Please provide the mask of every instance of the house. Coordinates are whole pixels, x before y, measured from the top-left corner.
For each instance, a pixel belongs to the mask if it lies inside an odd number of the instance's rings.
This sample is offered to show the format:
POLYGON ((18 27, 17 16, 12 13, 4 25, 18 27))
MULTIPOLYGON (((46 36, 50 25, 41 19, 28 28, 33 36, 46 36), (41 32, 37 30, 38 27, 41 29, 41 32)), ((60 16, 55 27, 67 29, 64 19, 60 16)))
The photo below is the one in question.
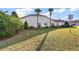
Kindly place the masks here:
POLYGON ((74 26, 79 26, 79 20, 73 20, 70 22, 69 20, 69 24, 73 25, 74 26))
MULTIPOLYGON (((32 15, 28 15, 20 18, 23 23, 26 21, 27 21, 28 25, 28 27, 33 27, 37 28, 38 26, 39 24, 40 27, 50 27, 50 18, 44 15, 39 15, 38 18, 38 24, 37 26, 37 16, 34 14, 30 14, 32 15)), ((66 22, 63 20, 57 20, 51 19, 51 26, 60 26, 64 24, 66 22)))
POLYGON ((56 22, 56 26, 60 26, 64 24, 65 22, 66 21, 60 19, 58 20, 53 20, 56 22))

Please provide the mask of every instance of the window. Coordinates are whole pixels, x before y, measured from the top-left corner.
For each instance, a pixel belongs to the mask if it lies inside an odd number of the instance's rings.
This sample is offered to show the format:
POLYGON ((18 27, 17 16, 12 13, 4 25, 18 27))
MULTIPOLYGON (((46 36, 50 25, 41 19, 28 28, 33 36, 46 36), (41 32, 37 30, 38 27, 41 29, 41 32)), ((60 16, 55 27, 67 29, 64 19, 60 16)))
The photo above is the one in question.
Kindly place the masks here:
POLYGON ((47 25, 47 23, 44 24, 47 25))

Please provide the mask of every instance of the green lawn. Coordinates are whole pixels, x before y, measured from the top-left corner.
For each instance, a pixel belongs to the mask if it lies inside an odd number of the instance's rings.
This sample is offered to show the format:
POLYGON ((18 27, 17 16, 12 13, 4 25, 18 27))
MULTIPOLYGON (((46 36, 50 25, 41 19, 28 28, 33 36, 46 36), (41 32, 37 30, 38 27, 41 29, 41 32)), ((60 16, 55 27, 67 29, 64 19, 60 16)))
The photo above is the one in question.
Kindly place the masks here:
POLYGON ((60 29, 53 31, 49 32, 49 33, 46 39, 45 40, 44 45, 43 45, 41 50, 46 51, 77 51, 78 50, 79 52, 79 28, 77 26, 76 28, 72 28, 71 33, 69 33, 69 28, 60 29))
POLYGON ((26 40, 36 36, 40 35, 49 31, 53 30, 55 29, 50 28, 52 29, 46 28, 42 28, 38 29, 31 29, 25 30, 22 32, 21 32, 18 34, 10 38, 3 41, 0 41, 0 49, 10 46, 10 45, 18 43, 26 40))
POLYGON ((79 51, 79 27, 74 27, 76 28, 72 28, 71 33, 69 32, 69 28, 59 28, 61 29, 57 28, 59 29, 55 28, 48 30, 50 29, 37 29, 29 30, 25 31, 20 34, 14 37, 17 38, 19 39, 14 39, 13 37, 13 41, 12 38, 9 39, 1 43, 0 44, 1 49, 3 45, 5 47, 7 48, 2 49, 0 50, 4 50, 5 52, 5 50, 10 51, 19 51, 17 50, 22 51, 29 51, 27 50, 32 51, 34 51, 39 47, 41 46, 41 49, 39 50, 44 51, 79 51), (28 38, 26 34, 27 33, 31 34, 30 35, 28 38), (48 31, 48 35, 46 36, 46 34, 48 31), (42 41, 44 41, 43 44, 42 43, 41 45, 42 41), (44 40, 45 35, 46 37, 45 39, 44 40), (13 44, 16 43, 18 44, 13 44), (43 35, 40 35, 41 34, 43 35))

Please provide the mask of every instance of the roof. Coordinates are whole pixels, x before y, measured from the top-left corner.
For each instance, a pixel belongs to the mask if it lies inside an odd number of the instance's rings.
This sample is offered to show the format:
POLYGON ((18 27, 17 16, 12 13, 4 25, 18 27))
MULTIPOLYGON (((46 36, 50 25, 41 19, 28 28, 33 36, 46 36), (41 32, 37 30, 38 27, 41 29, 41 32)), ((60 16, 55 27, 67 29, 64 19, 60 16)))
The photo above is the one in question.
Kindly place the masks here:
MULTIPOLYGON (((36 16, 36 14, 32 14, 19 18, 21 19, 31 16, 36 16)), ((50 19, 50 18, 44 15, 38 15, 44 17, 45 17, 49 19, 50 19)))
MULTIPOLYGON (((36 14, 32 14, 19 18, 21 19, 31 16, 36 16, 36 14)), ((66 22, 63 20, 58 19, 60 20, 58 20, 52 19, 53 21, 58 22, 66 22)), ((44 15, 39 15, 39 16, 45 17, 49 19, 50 19, 50 18, 44 15)))
POLYGON ((63 20, 55 20, 53 21, 60 22, 66 22, 63 20))
MULTIPOLYGON (((79 23, 79 20, 72 20, 71 23, 79 23)), ((69 22, 70 22, 70 21, 69 20, 69 22)))

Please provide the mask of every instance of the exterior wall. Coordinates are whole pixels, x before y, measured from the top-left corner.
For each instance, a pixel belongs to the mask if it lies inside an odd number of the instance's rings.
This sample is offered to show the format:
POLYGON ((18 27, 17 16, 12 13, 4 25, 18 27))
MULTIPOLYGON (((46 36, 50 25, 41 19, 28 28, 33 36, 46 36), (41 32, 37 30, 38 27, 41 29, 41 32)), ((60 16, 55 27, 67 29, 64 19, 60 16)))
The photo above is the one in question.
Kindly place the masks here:
MULTIPOLYGON (((24 24, 25 21, 27 21, 29 27, 32 26, 33 27, 37 27, 37 16, 33 16, 35 15, 31 16, 27 16, 21 19, 21 20, 24 24)), ((38 24, 40 24, 40 27, 50 27, 50 18, 49 18, 45 16, 38 16, 38 24)), ((58 26, 59 25, 60 26, 64 24, 64 22, 57 22, 53 20, 51 20, 51 25, 54 26, 58 26)))
POLYGON ((33 27, 37 27, 37 20, 35 19, 38 19, 34 16, 31 16, 21 19, 23 23, 26 21, 27 21, 28 25, 28 27, 33 26, 33 27))
POLYGON ((70 24, 70 23, 69 21, 69 25, 78 26, 79 26, 79 23, 77 22, 74 23, 74 22, 70 24))
POLYGON ((60 26, 64 24, 66 22, 54 22, 53 20, 54 26, 60 26))
POLYGON ((57 26, 60 26, 64 24, 64 22, 58 22, 57 26))
POLYGON ((55 21, 51 21, 51 25, 55 24, 53 25, 56 26, 57 26, 57 22, 55 21))
MULTIPOLYGON (((42 24, 41 25, 41 27, 45 27, 48 26, 49 28, 50 24, 50 19, 46 17, 39 16, 38 19, 38 23, 42 24)), ((36 20, 37 20, 37 19, 36 18, 36 20)))
MULTIPOLYGON (((27 21, 29 28, 30 26, 37 27, 37 16, 29 16, 24 18, 23 18, 20 20, 24 23, 26 21, 27 21)), ((39 16, 38 19, 38 23, 40 23, 41 27, 44 27, 48 26, 49 28, 50 24, 50 19, 46 17, 42 16, 39 16)), ((51 23, 55 23, 55 21, 51 21, 51 23)))
POLYGON ((79 26, 79 23, 74 23, 74 26, 79 26))

